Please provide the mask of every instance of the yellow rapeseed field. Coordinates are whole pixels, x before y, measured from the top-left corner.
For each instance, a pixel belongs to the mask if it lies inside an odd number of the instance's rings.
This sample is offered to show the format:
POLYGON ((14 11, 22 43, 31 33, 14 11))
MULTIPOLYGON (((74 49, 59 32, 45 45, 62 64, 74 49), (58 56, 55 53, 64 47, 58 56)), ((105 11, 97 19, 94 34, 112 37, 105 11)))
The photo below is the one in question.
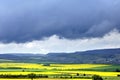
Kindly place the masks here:
POLYGON ((25 71, 27 72, 17 71, 10 72, 8 71, 2 71, 4 72, 0 71, 0 74, 8 74, 15 75, 13 74, 20 75, 18 74, 26 75, 31 73, 40 74, 61 74, 65 73, 74 74, 78 73, 83 74, 92 74, 92 75, 96 74, 102 76, 118 76, 116 75, 120 74, 119 72, 107 72, 93 71, 76 71, 72 70, 74 71, 69 71, 69 69, 85 69, 90 68, 101 67, 108 66, 110 65, 96 64, 50 64, 50 66, 44 66, 43 64, 39 64, 25 63, 0 63, 0 67, 3 68, 19 68, 34 69, 38 69, 45 70, 47 71, 35 72, 29 72, 25 71), (54 69, 58 69, 57 71, 54 69), (50 70, 52 71, 49 71, 50 70))
POLYGON ((54 68, 58 68, 59 70, 59 68, 66 69, 84 69, 88 68, 101 67, 108 66, 110 65, 97 64, 52 64, 50 65, 54 67, 55 65, 56 67, 54 68))
POLYGON ((41 68, 42 66, 42 64, 37 64, 25 63, 0 63, 0 67, 7 68, 8 67, 12 67, 25 68, 41 68))
POLYGON ((90 68, 99 67, 108 66, 110 65, 96 64, 52 64, 49 66, 43 66, 43 64, 39 64, 25 63, 0 63, 0 67, 7 68, 8 67, 12 67, 25 68, 32 68, 45 69, 83 69, 90 68))

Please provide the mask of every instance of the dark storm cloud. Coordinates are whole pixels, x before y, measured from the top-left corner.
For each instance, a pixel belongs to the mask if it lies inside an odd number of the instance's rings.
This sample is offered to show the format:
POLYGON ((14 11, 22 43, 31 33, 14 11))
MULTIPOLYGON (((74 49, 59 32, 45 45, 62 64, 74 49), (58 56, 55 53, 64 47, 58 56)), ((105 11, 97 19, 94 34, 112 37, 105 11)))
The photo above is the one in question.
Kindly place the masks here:
POLYGON ((118 29, 116 30, 120 31, 120 1, 118 0, 1 0, 0 3, 0 41, 3 42, 7 43, 10 42, 17 42, 22 43, 20 42, 25 42, 29 41, 42 39, 44 37, 48 37, 53 35, 57 35, 64 38, 72 39, 83 38, 100 37, 106 34, 114 29, 118 29))

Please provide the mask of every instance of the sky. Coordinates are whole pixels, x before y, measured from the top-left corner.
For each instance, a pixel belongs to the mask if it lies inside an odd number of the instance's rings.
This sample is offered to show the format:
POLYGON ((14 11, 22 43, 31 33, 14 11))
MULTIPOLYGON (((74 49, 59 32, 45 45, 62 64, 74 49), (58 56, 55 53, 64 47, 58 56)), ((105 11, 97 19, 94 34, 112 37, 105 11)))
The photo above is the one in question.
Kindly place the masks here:
POLYGON ((0 53, 42 53, 44 54, 54 52, 68 52, 66 53, 72 52, 90 50, 99 49, 116 48, 120 48, 120 0, 0 0, 0 53))

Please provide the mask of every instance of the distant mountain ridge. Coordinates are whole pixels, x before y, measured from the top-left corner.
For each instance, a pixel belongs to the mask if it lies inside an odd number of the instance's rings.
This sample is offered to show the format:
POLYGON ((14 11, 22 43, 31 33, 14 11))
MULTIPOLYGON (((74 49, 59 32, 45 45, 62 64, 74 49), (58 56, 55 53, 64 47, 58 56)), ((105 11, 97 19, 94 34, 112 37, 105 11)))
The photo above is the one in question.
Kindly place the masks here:
POLYGON ((18 53, 20 54, 15 53, 7 54, 0 54, 0 59, 3 61, 0 61, 1 62, 5 62, 2 60, 7 60, 7 61, 9 60, 15 62, 23 62, 38 63, 97 63, 112 64, 120 64, 120 48, 115 48, 117 49, 109 49, 93 50, 79 52, 69 53, 49 53, 45 55, 43 54, 32 54, 26 53, 28 54, 22 54, 18 53))

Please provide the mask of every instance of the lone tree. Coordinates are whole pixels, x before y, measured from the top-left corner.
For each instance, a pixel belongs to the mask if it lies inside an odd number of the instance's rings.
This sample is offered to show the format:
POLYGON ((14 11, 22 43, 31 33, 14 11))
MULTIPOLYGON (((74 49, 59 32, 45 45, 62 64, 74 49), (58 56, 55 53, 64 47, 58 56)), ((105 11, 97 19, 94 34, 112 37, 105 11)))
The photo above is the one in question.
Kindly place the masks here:
POLYGON ((45 63, 45 64, 42 65, 44 66, 50 66, 50 64, 49 63, 45 63))
POLYGON ((75 74, 78 76, 79 76, 79 73, 75 74))
POLYGON ((116 72, 120 72, 120 69, 116 69, 116 72))
POLYGON ((34 77, 35 79, 36 75, 37 74, 32 73, 30 74, 28 74, 28 78, 32 78, 30 79, 33 80, 34 77))
POLYGON ((93 75, 92 78, 92 80, 103 80, 103 78, 101 76, 97 75, 93 75))
POLYGON ((119 77, 120 77, 120 74, 116 75, 119 77))

